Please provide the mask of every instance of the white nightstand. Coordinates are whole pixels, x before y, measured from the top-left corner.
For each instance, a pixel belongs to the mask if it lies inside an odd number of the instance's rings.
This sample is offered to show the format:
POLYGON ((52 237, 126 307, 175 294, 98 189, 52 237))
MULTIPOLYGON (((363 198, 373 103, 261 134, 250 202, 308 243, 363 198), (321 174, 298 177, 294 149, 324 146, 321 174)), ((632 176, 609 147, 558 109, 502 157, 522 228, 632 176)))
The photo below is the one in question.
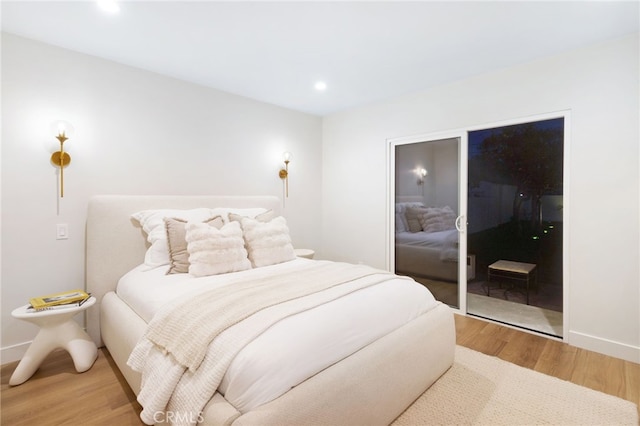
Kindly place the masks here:
POLYGON ((315 255, 315 251, 310 249, 294 249, 294 252, 297 257, 300 257, 309 259, 313 259, 314 255, 315 255))
POLYGON ((96 304, 96 299, 92 297, 81 306, 37 312, 27 312, 28 304, 11 311, 13 317, 30 322, 40 327, 40 330, 10 378, 9 385, 20 385, 32 376, 49 353, 58 348, 62 348, 68 351, 72 358, 77 372, 84 372, 91 368, 97 357, 97 348, 94 342, 87 334, 72 318, 77 314, 96 304))

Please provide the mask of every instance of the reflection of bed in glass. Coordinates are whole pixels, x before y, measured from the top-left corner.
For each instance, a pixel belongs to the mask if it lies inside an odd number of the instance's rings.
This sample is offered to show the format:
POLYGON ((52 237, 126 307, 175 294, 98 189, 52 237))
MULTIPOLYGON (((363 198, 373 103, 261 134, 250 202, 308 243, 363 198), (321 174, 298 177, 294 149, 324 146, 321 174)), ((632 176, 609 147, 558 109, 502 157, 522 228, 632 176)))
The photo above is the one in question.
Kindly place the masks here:
POLYGON ((458 232, 455 228, 451 230, 427 233, 423 231, 414 233, 408 232, 402 232, 396 233, 396 272, 450 281, 458 281, 458 255, 457 242, 458 232))
POLYGON ((423 203, 412 201, 399 201, 396 205, 395 262, 396 272, 403 274, 441 280, 458 282, 458 232, 455 226, 455 213, 449 207, 425 207, 423 203))

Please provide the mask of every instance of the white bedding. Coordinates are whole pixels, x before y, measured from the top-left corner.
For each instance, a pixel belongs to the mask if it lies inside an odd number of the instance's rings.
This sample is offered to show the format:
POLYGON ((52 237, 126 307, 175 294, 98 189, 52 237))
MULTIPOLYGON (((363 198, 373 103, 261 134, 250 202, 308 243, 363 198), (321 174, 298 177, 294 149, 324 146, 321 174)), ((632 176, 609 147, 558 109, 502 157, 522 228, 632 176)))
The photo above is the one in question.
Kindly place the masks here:
MULTIPOLYGON (((274 325, 243 349, 232 362, 219 388, 220 393, 242 413, 274 399, 304 380, 436 306, 437 302, 425 287, 404 279, 395 279, 350 294, 335 301, 287 318, 274 325)), ((187 274, 165 275, 165 268, 161 267, 146 272, 141 265, 123 276, 118 285, 117 294, 148 323, 160 307, 177 299, 187 293, 195 294, 224 284, 231 278, 240 275, 258 278, 269 274, 294 270, 308 262, 323 262, 299 258, 290 262, 229 274, 195 278, 187 274)))
POLYGON ((401 245, 411 248, 421 249, 420 256, 425 257, 431 256, 442 261, 458 261, 458 243, 459 233, 455 228, 450 230, 431 232, 396 232, 396 246, 401 245), (422 249, 434 249, 432 250, 421 250, 422 249))
POLYGON ((431 232, 397 232, 395 238, 396 244, 400 244, 415 245, 425 247, 432 247, 437 248, 448 247, 457 245, 458 239, 458 232, 455 228, 450 230, 431 232))

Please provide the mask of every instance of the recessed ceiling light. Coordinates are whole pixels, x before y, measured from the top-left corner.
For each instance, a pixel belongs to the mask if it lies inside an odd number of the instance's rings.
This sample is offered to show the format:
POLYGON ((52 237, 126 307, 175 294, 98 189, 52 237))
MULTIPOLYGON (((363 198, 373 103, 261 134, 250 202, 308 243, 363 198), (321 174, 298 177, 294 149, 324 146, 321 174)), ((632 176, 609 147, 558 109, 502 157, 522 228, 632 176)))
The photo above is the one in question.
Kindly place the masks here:
POLYGON ((99 7, 104 11, 108 13, 114 14, 119 12, 120 8, 116 1, 112 0, 98 0, 97 2, 99 7))
POLYGON ((319 91, 323 91, 326 90, 327 87, 326 83, 322 81, 319 81, 315 83, 315 89, 319 91))

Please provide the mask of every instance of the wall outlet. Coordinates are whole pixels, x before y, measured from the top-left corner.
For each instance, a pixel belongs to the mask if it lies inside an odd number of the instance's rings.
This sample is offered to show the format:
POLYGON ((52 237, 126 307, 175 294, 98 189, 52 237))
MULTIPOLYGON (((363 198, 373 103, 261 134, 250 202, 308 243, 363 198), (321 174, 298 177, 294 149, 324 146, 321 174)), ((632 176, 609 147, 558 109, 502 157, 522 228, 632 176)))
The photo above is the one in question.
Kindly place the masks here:
POLYGON ((68 239, 68 225, 66 224, 57 224, 56 227, 56 239, 60 240, 64 239, 68 239))

